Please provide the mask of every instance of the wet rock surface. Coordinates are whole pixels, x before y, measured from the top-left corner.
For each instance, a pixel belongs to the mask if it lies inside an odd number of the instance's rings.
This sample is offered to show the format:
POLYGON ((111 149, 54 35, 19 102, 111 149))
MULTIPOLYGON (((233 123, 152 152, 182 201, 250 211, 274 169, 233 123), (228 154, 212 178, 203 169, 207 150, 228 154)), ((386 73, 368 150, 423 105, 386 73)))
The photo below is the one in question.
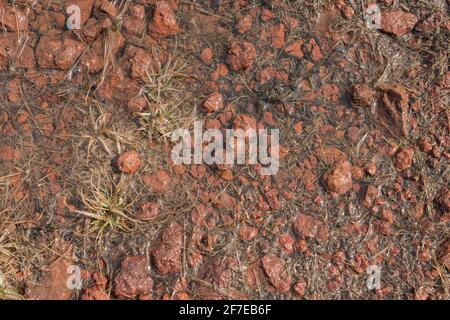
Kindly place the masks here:
POLYGON ((217 92, 210 95, 209 95, 203 104, 203 109, 207 112, 211 113, 222 109, 224 105, 223 97, 221 93, 217 92))
POLYGON ((157 1, 155 4, 155 9, 152 20, 149 24, 148 28, 151 35, 157 37, 161 37, 172 36, 178 34, 181 30, 178 25, 176 19, 175 15, 173 11, 169 6, 169 4, 165 1, 157 1))
POLYGON ((395 167, 399 170, 404 170, 408 168, 412 165, 414 153, 414 150, 411 148, 402 148, 395 154, 394 159, 394 163, 395 167))
POLYGON ((66 70, 73 66, 73 65, 85 48, 85 45, 81 42, 75 39, 70 34, 66 33, 65 34, 52 36, 45 36, 41 37, 35 51, 37 62, 41 68, 56 68, 66 70))
POLYGON ((349 161, 341 160, 334 163, 331 168, 329 172, 325 174, 324 179, 325 184, 327 188, 330 192, 334 192, 338 194, 342 194, 348 192, 352 186, 352 182, 351 167, 349 161))
POLYGON ((293 223, 293 228, 297 235, 301 237, 313 238, 319 240, 326 240, 328 236, 328 226, 323 222, 319 219, 305 214, 298 214, 293 223))
POLYGON ((415 26, 417 22, 417 19, 415 15, 405 11, 401 9, 391 9, 389 10, 383 10, 381 13, 381 30, 386 33, 391 34, 397 37, 402 36, 411 31, 415 26))
POLYGON ((125 258, 122 262, 120 270, 114 279, 114 294, 119 297, 132 298, 150 293, 153 287, 153 281, 149 273, 149 265, 147 257, 139 256, 130 256, 125 258))
POLYGON ((284 264, 280 258, 274 255, 267 255, 261 259, 262 267, 268 278, 272 286, 279 292, 284 293, 290 290, 291 284, 291 280, 289 276, 286 272, 284 264))
POLYGON ((183 230, 182 226, 177 223, 171 223, 163 232, 161 238, 161 244, 156 248, 152 252, 152 256, 154 264, 155 270, 159 273, 163 275, 167 274, 174 273, 181 271, 181 255, 183 240, 183 230))
POLYGON ((250 43, 245 41, 236 41, 232 43, 228 52, 228 56, 227 60, 232 70, 236 71, 240 71, 249 69, 252 65, 256 58, 256 50, 254 46, 250 43))
POLYGON ((118 299, 448 299, 445 280, 449 273, 448 223, 450 219, 450 193, 448 188, 449 134, 447 103, 450 75, 447 70, 448 2, 379 1, 382 29, 370 29, 364 22, 366 8, 353 1, 290 1, 197 1, 155 0, 0 1, 0 271, 15 298, 104 300, 118 299), (236 152, 238 139, 226 137, 227 130, 266 129, 270 139, 278 128, 280 141, 268 141, 268 150, 257 150, 257 162, 250 161, 247 147, 244 164, 194 162, 194 147, 206 151, 207 143, 198 143, 192 129, 195 120, 203 121, 203 128, 223 133, 223 142, 214 152, 226 151, 226 142, 236 152), (186 162, 174 164, 172 133, 181 128, 192 134, 186 145, 186 162), (367 291, 367 277, 370 266, 382 266, 381 288, 367 291), (81 29, 71 29, 67 23, 69 6, 80 6, 81 29), (270 159, 278 170, 272 176, 262 174, 270 159), (80 270, 81 287, 74 288, 75 270, 80 270), (71 247, 60 248, 61 236, 71 247))

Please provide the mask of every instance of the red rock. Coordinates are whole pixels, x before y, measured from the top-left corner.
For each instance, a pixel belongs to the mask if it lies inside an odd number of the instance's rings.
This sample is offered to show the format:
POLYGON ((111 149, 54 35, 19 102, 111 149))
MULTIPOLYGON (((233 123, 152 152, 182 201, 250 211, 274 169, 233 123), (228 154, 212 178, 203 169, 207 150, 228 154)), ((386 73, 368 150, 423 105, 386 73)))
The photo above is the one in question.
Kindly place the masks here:
POLYGON ((224 169, 226 170, 222 170, 218 171, 220 172, 219 174, 221 178, 227 181, 232 181, 234 178, 233 173, 231 169, 224 169))
MULTIPOLYGON (((108 17, 106 17, 98 21, 94 18, 89 19, 86 23, 84 27, 82 32, 86 39, 86 40, 91 41, 95 40, 100 33, 102 31, 110 27, 112 23, 112 20, 108 17)), ((100 46, 103 47, 103 41, 100 46)))
POLYGON ((192 299, 187 292, 178 292, 174 293, 174 294, 172 298, 174 300, 192 300, 192 299))
POLYGON ((271 209, 274 210, 278 210, 281 206, 279 202, 278 196, 278 192, 276 189, 272 189, 265 193, 265 195, 266 197, 271 209))
POLYGON ((375 94, 374 92, 368 85, 364 84, 358 84, 353 86, 350 90, 350 95, 354 106, 360 107, 371 108, 374 98, 375 94))
POLYGON ((260 71, 257 76, 258 81, 262 84, 266 84, 268 82, 275 76, 276 72, 276 71, 273 67, 269 66, 260 71))
POLYGON ((148 53, 144 49, 130 45, 125 48, 125 54, 123 58, 124 64, 129 62, 130 66, 130 74, 132 78, 137 79, 147 79, 147 72, 154 70, 160 65, 163 65, 166 61, 166 57, 165 53, 156 54, 152 55, 148 53))
POLYGON ((218 195, 213 193, 209 195, 212 200, 213 198, 213 202, 216 207, 220 209, 227 209, 231 210, 235 207, 237 202, 236 199, 227 192, 222 192, 218 195))
POLYGON ((52 263, 48 268, 35 286, 30 288, 29 298, 33 300, 70 300, 71 296, 71 291, 67 286, 69 274, 68 271, 71 263, 63 258, 59 258, 59 259, 52 263))
POLYGON ((344 228, 345 233, 350 236, 359 236, 365 233, 367 229, 366 225, 361 224, 356 222, 350 221, 352 222, 347 223, 345 227, 344 228))
POLYGON ((149 263, 147 257, 141 256, 128 256, 122 261, 121 268, 119 272, 114 279, 114 293, 117 297, 130 298, 135 298, 139 296, 149 294, 153 288, 153 281, 150 275, 149 263))
POLYGON ((101 0, 99 9, 104 12, 108 14, 111 17, 109 18, 114 18, 116 17, 118 13, 118 9, 116 4, 114 1, 108 0, 101 0))
POLYGON ((315 39, 312 39, 304 46, 310 57, 313 62, 317 62, 323 58, 322 52, 320 47, 317 43, 315 39))
POLYGON ((391 34, 398 37, 403 35, 411 31, 415 26, 417 22, 417 19, 415 15, 405 11, 401 9, 388 9, 381 11, 381 30, 386 33, 391 34))
POLYGON ((278 244, 280 248, 284 253, 289 254, 293 254, 294 252, 295 241, 293 237, 287 234, 282 234, 278 239, 278 244))
POLYGON ((94 0, 69 0, 64 3, 64 8, 67 13, 67 11, 68 7, 74 5, 78 6, 80 9, 81 16, 80 17, 81 26, 83 26, 88 20, 91 14, 93 7, 94 4, 94 0))
POLYGON ((207 47, 208 48, 204 48, 201 53, 200 58, 203 63, 208 64, 210 63, 213 57, 213 52, 211 48, 207 47))
POLYGON ((224 103, 222 94, 218 92, 217 92, 210 94, 204 102, 202 107, 204 111, 210 113, 223 109, 224 103))
POLYGON ((141 95, 141 96, 136 97, 131 99, 127 102, 127 106, 130 111, 133 112, 137 112, 139 113, 144 112, 147 106, 147 101, 145 97, 141 95))
POLYGON ((101 290, 95 287, 90 287, 92 288, 87 288, 85 289, 81 298, 81 300, 90 300, 92 301, 97 300, 102 301, 106 300, 110 300, 109 294, 104 290, 101 290))
POLYGON ((300 122, 295 123, 293 127, 294 132, 297 134, 301 134, 303 130, 303 123, 302 121, 298 121, 300 122))
POLYGON ((268 111, 266 111, 263 113, 263 117, 264 123, 268 124, 270 126, 275 126, 275 120, 272 113, 268 111))
POLYGON ((54 131, 53 121, 51 117, 45 114, 38 114, 34 117, 34 121, 36 122, 40 129, 42 133, 46 136, 50 136, 54 131))
POLYGON ((95 73, 103 69, 104 63, 104 39, 100 37, 94 41, 91 46, 88 52, 82 57, 80 62, 81 66, 85 68, 88 73, 95 73))
POLYGON ((430 32, 444 25, 446 19, 445 15, 442 12, 438 11, 433 13, 418 23, 415 28, 415 31, 419 32, 424 33, 430 32))
POLYGON ((262 267, 271 284, 277 291, 281 293, 285 293, 289 291, 291 287, 291 279, 287 273, 286 268, 282 260, 276 255, 271 254, 263 257, 261 260, 262 267))
POLYGON ((366 190, 364 198, 362 204, 364 207, 370 209, 375 203, 375 201, 378 195, 378 190, 376 187, 369 185, 366 190))
POLYGON ((317 218, 301 213, 295 219, 293 225, 294 230, 298 236, 303 237, 313 238, 319 241, 326 240, 328 237, 328 226, 323 222, 317 218))
POLYGON ((240 41, 235 41, 232 43, 228 52, 227 61, 230 66, 232 70, 237 71, 245 70, 249 69, 254 62, 256 58, 256 48, 250 43, 242 40, 240 41))
POLYGON ((334 192, 338 194, 343 194, 351 190, 352 186, 352 182, 351 167, 349 162, 345 160, 341 160, 334 163, 331 169, 324 177, 324 182, 327 188, 330 192, 334 192))
POLYGON ((69 32, 61 35, 43 35, 40 39, 35 51, 37 61, 40 67, 45 68, 58 68, 64 70, 66 70, 73 66, 76 60, 82 53, 86 46, 81 42, 72 38, 69 32))
POLYGON ((16 77, 8 83, 7 88, 7 99, 11 102, 15 103, 19 102, 20 98, 20 78, 18 77, 16 77))
POLYGON ((349 19, 354 16, 354 11, 352 7, 348 5, 345 5, 340 7, 341 14, 347 19, 349 19))
POLYGON ((246 225, 244 225, 240 227, 239 231, 239 235, 243 240, 250 241, 254 239, 258 234, 258 229, 254 227, 246 225))
POLYGON ((399 170, 404 170, 408 168, 412 165, 414 153, 414 149, 410 147, 405 147, 407 148, 400 148, 397 152, 394 157, 394 163, 395 167, 399 170))
POLYGON ((298 59, 302 59, 304 56, 304 54, 302 50, 302 47, 304 43, 302 40, 300 40, 293 42, 291 45, 287 46, 284 50, 285 53, 298 59))
POLYGON ((271 10, 264 8, 263 9, 261 15, 261 19, 265 22, 273 18, 273 14, 271 10))
POLYGON ((128 11, 128 15, 123 19, 122 26, 127 32, 131 34, 138 35, 142 34, 145 28, 145 21, 146 15, 144 6, 139 4, 131 4, 128 11))
POLYGON ((16 7, 8 6, 2 6, 0 3, 0 27, 4 28, 8 31, 26 31, 28 28, 28 19, 24 12, 23 12, 16 7))
POLYGON ((290 30, 294 30, 298 28, 298 25, 299 23, 297 19, 291 16, 287 16, 286 18, 285 16, 285 21, 287 26, 290 30))
POLYGON ((155 174, 149 175, 144 175, 143 174, 142 179, 145 185, 149 187, 151 191, 156 192, 162 192, 168 189, 169 185, 170 185, 171 179, 169 175, 163 170, 159 170, 154 173, 155 174))
POLYGON ((228 75, 229 71, 226 65, 221 63, 219 64, 218 64, 216 69, 215 71, 211 73, 211 80, 213 81, 217 81, 220 77, 224 77, 228 75))
POLYGON ((353 259, 351 262, 351 265, 355 272, 358 274, 366 273, 369 266, 369 262, 367 258, 367 257, 362 254, 357 254, 353 259))
POLYGON ((281 70, 277 70, 272 67, 269 66, 260 71, 257 76, 258 80, 261 84, 265 84, 273 78, 274 78, 280 81, 286 82, 289 80, 289 76, 285 71, 281 70))
POLYGON ((294 286, 294 292, 297 297, 302 297, 304 296, 306 291, 307 285, 306 281, 303 279, 299 279, 294 286))
POLYGON ((381 220, 376 220, 375 222, 374 220, 373 226, 376 232, 377 232, 382 235, 387 236, 388 236, 391 234, 391 230, 392 224, 389 222, 381 220))
POLYGON ((252 26, 253 18, 251 15, 247 14, 238 18, 236 25, 236 29, 239 33, 243 34, 247 32, 250 28, 252 26))
POLYGON ((234 130, 241 129, 245 131, 245 130, 252 129, 257 129, 257 124, 255 118, 249 115, 244 114, 241 114, 237 115, 233 122, 233 128, 234 130))
POLYGON ((419 140, 419 146, 421 151, 425 153, 428 153, 432 151, 433 150, 433 146, 429 138, 425 137, 419 140))
POLYGON ((146 221, 151 220, 157 217, 159 213, 159 204, 155 202, 146 202, 140 206, 140 208, 136 215, 138 219, 146 221))
POLYGON ((450 190, 446 188, 444 188, 439 191, 437 196, 435 200, 438 205, 443 209, 444 213, 450 213, 450 190))
POLYGON ((433 289, 429 287, 425 286, 420 286, 416 291, 414 297, 415 300, 428 300, 431 292, 433 291, 433 289))
POLYGON ((203 260, 203 256, 198 251, 194 251, 188 258, 188 263, 189 267, 193 268, 193 269, 198 267, 202 262, 203 260))
POLYGON ((205 126, 204 124, 205 129, 220 129, 222 125, 218 119, 206 119, 205 122, 205 126))
POLYGON ((130 46, 125 49, 126 54, 130 58, 131 70, 130 74, 132 78, 139 79, 145 79, 147 76, 147 72, 151 70, 152 67, 158 65, 154 61, 151 55, 141 48, 139 48, 132 46, 130 46))
POLYGON ((210 283, 218 288, 222 290, 229 289, 233 275, 233 270, 238 264, 236 258, 229 256, 224 257, 219 255, 216 255, 203 263, 199 269, 198 273, 198 277, 210 283))
POLYGON ((115 100, 120 103, 125 104, 130 100, 138 96, 141 88, 142 87, 138 80, 126 77, 123 70, 121 68, 117 68, 117 69, 108 73, 104 81, 98 86, 97 90, 97 94, 103 99, 107 101, 111 101, 115 100))
POLYGON ((394 222, 394 218, 393 213, 391 210, 383 210, 382 212, 382 216, 383 220, 384 220, 391 224, 394 222))
POLYGON ((331 165, 338 161, 344 160, 348 160, 348 156, 340 150, 338 148, 330 146, 320 146, 316 151, 317 157, 327 165, 331 165))
POLYGON ((278 24, 271 26, 270 32, 271 44, 273 48, 279 49, 283 47, 285 42, 285 28, 284 24, 278 24))
POLYGON ((158 37, 163 37, 172 36, 177 34, 181 32, 176 20, 175 14, 166 1, 157 1, 155 4, 155 9, 153 17, 148 26, 148 30, 151 36, 158 37))
POLYGON ((374 177, 377 172, 377 167, 375 163, 371 162, 367 164, 365 169, 367 174, 369 174, 367 175, 374 177))
POLYGON ((16 33, 12 32, 0 32, 0 71, 4 69, 11 61, 16 68, 30 68, 35 67, 36 62, 33 50, 29 45, 21 44, 18 38, 16 33))
POLYGON ((32 29, 38 32, 42 35, 52 33, 59 33, 62 28, 64 28, 66 21, 66 16, 62 9, 61 3, 58 8, 54 8, 54 10, 33 10, 34 12, 28 17, 33 18, 34 16, 34 20, 30 20, 29 25, 30 23, 31 29, 32 29))
POLYGON ((422 218, 424 214, 425 204, 425 202, 423 201, 419 201, 416 205, 414 209, 412 210, 411 215, 418 223, 422 218))
POLYGON ((119 156, 117 161, 117 165, 119 170, 124 173, 133 174, 140 168, 141 164, 141 162, 139 154, 135 151, 128 151, 119 156))
POLYGON ((18 149, 17 149, 5 144, 1 144, 3 145, 0 145, 0 160, 5 161, 15 161, 20 160, 22 156, 22 152, 18 149))
POLYGON ((394 129, 398 135, 402 134, 408 137, 410 124, 409 117, 409 103, 408 105, 409 97, 406 88, 398 84, 383 84, 378 86, 379 96, 376 113, 378 119, 381 120, 383 125, 388 125, 394 129))
POLYGON ((107 278, 100 273, 95 271, 92 275, 93 280, 95 281, 94 285, 90 287, 85 289, 81 298, 83 300, 110 300, 110 298, 108 292, 106 291, 106 287, 108 282, 107 278))
POLYGON ((152 251, 153 264, 156 270, 159 274, 164 275, 172 273, 176 273, 181 271, 181 254, 183 242, 183 227, 177 223, 173 221, 163 232, 161 238, 161 244, 152 251))
POLYGON ((450 240, 448 240, 442 244, 438 250, 438 255, 439 263, 440 263, 446 267, 449 272, 450 270, 450 240))
POLYGON ((210 209, 208 208, 206 208, 206 206, 200 203, 192 209, 191 214, 191 220, 193 224, 197 226, 201 226, 205 221, 204 221, 207 214, 209 213, 210 209))

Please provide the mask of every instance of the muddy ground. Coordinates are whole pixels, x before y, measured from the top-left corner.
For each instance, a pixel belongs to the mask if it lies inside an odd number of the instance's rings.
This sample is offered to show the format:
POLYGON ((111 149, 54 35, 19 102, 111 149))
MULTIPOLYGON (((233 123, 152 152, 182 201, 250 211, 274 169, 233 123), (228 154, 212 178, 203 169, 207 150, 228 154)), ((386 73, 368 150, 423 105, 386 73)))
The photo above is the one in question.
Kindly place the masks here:
POLYGON ((450 209, 449 169, 450 143, 449 1, 383 0, 211 0, 123 1, 89 0, 0 0, 0 299, 449 299, 450 209), (234 165, 173 165, 171 133, 178 128, 192 129, 195 120, 204 120, 204 128, 263 128, 280 130, 280 166, 277 175, 263 177, 260 164, 234 165), (66 8, 75 4, 81 8, 81 29, 68 29, 66 8), (370 5, 380 6, 380 25, 372 29, 365 13, 370 5), (368 287, 374 269, 380 271, 380 282, 368 287))

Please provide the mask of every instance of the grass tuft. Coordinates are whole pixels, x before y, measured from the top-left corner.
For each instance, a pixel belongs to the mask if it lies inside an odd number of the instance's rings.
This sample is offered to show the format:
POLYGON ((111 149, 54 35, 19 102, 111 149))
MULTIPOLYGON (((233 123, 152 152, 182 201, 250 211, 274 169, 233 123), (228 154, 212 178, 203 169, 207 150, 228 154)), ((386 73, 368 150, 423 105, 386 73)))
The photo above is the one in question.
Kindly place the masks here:
POLYGON ((188 104, 189 98, 186 94, 188 91, 183 87, 184 81, 188 76, 184 73, 188 63, 183 64, 173 57, 169 56, 165 65, 159 64, 148 69, 144 78, 145 84, 143 91, 148 101, 148 108, 145 112, 139 113, 142 126, 153 136, 164 138, 168 136, 175 130, 179 128, 185 128, 192 124, 196 116, 196 108, 188 104))

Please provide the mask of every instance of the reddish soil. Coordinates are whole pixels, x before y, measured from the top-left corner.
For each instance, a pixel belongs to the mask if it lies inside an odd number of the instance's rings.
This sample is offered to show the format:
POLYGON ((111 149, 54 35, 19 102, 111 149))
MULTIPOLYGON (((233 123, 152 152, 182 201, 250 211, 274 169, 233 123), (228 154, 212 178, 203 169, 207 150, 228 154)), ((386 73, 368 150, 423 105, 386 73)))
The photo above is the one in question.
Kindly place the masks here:
POLYGON ((0 277, 0 299, 450 299, 450 138, 449 1, 371 1, 381 7, 380 29, 367 28, 362 1, 215 0, 211 1, 156 0, 120 1, 96 0, 0 0, 0 277), (205 129, 280 129, 279 171, 273 176, 261 175, 262 164, 173 164, 171 133, 178 128, 193 129, 194 120, 203 120, 205 129), (67 29, 65 9, 74 4, 81 8, 81 29, 67 29), (367 288, 369 266, 381 266, 380 288, 367 288), (75 278, 80 286, 67 286, 75 278))

